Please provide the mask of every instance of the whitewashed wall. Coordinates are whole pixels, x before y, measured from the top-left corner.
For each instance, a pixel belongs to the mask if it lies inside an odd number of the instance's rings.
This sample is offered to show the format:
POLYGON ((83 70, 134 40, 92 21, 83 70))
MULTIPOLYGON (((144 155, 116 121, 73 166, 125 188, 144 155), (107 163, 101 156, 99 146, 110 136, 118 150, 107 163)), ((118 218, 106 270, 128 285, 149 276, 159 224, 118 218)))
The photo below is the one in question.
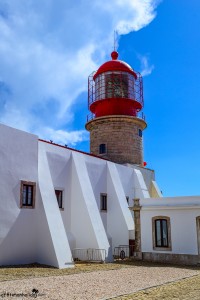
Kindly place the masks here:
POLYGON ((32 181, 38 183, 38 140, 37 136, 20 131, 1 124, 0 125, 0 265, 4 264, 16 264, 34 262, 36 259, 35 247, 36 243, 36 236, 35 227, 37 223, 36 220, 36 210, 20 208, 20 190, 21 180, 32 181))
POLYGON ((108 237, 107 226, 107 213, 101 211, 100 202, 100 194, 103 193, 107 194, 107 160, 97 159, 94 157, 89 156, 85 156, 85 159, 88 173, 93 191, 94 195, 101 217, 104 227, 105 231, 108 237))
POLYGON ((146 168, 138 166, 127 164, 125 165, 128 166, 128 167, 133 169, 138 170, 142 173, 143 179, 145 183, 148 190, 149 190, 150 192, 151 188, 152 181, 155 181, 155 174, 154 170, 153 170, 146 168))
MULTIPOLYGON (((38 169, 39 189, 44 210, 45 215, 44 213, 43 217, 47 222, 50 235, 43 236, 39 232, 40 242, 43 246, 42 250, 46 253, 48 248, 46 244, 51 245, 51 249, 52 255, 48 254, 49 264, 55 266, 59 268, 71 267, 73 265, 72 254, 70 248, 68 239, 58 205, 55 193, 55 188, 53 184, 51 174, 47 157, 46 147, 46 143, 39 143, 39 152, 38 169), (50 242, 48 236, 50 236, 51 239, 50 242)), ((41 215, 42 210, 38 211, 38 215, 41 215)))
POLYGON ((125 197, 129 196, 130 202, 135 196, 135 191, 141 190, 142 195, 148 192, 141 173, 138 173, 141 180, 136 179, 134 167, 117 165, 111 162, 49 143, 39 141, 37 136, 2 125, 0 125, 0 233, 0 265, 38 262, 64 268, 73 266, 71 250, 75 248, 101 248, 107 251, 107 259, 111 261, 113 248, 120 245, 128 245, 129 239, 134 237, 134 222, 125 197), (37 182, 35 209, 20 209, 20 184, 21 180, 37 182), (108 208, 107 212, 100 212, 100 193, 107 193, 108 208), (54 189, 63 189, 63 210, 59 209, 54 189))
POLYGON ((112 248, 116 247, 120 245, 129 245, 129 240, 130 236, 128 232, 133 231, 134 227, 133 219, 127 204, 126 200, 126 196, 124 192, 123 186, 115 163, 107 162, 107 188, 108 200, 107 223, 107 229, 109 234, 112 238, 112 248))
POLYGON ((123 187, 125 196, 128 197, 129 197, 129 203, 126 204, 129 206, 133 206, 133 200, 135 197, 135 193, 134 176, 134 169, 132 168, 127 168, 127 167, 122 165, 116 164, 117 169, 119 174, 121 183, 123 187))
POLYGON ((47 143, 43 143, 45 147, 47 154, 48 162, 52 180, 52 182, 54 189, 63 190, 63 210, 60 211, 67 235, 69 242, 71 250, 72 249, 76 248, 76 242, 74 237, 71 231, 71 167, 71 152, 66 150, 65 148, 55 146, 47 143))

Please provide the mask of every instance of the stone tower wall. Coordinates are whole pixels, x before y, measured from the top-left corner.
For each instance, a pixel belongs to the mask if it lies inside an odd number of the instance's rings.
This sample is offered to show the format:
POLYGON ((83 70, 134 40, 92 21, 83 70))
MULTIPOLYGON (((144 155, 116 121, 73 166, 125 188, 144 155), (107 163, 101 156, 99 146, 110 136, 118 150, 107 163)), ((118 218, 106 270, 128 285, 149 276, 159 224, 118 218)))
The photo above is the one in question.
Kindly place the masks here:
POLYGON ((125 116, 107 116, 94 119, 86 124, 86 128, 90 133, 90 153, 109 159, 111 161, 122 164, 128 163, 132 164, 143 165, 143 142, 142 137, 139 136, 139 129, 143 130, 147 126, 144 120, 135 117, 125 116), (99 154, 99 144, 106 144, 106 154, 99 154))

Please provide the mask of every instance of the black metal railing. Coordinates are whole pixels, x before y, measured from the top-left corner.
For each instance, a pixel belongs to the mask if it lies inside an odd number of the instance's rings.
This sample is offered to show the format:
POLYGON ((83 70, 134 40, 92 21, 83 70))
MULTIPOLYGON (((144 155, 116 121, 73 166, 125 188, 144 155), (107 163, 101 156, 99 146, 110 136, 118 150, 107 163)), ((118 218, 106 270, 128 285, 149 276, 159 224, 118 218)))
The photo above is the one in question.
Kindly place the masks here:
POLYGON ((142 77, 139 72, 135 74, 137 74, 137 78, 126 72, 115 71, 111 72, 106 72, 97 76, 94 82, 93 76, 94 78, 94 72, 89 76, 88 81, 88 109, 91 104, 99 100, 107 99, 112 98, 124 98, 138 102, 142 108, 144 103, 143 98, 143 84, 142 77))
POLYGON ((126 259, 134 256, 134 245, 121 245, 119 246, 114 248, 114 252, 113 257, 115 259, 126 259))
MULTIPOLYGON (((145 116, 143 112, 138 112, 135 116, 133 115, 129 115, 125 114, 124 116, 133 116, 133 117, 141 119, 145 121, 146 117, 145 119, 145 116)), ((90 113, 87 115, 87 122, 88 122, 95 119, 96 118, 95 115, 96 114, 90 113)))
POLYGON ((105 262, 106 256, 106 250, 104 249, 98 249, 92 248, 86 249, 80 248, 76 248, 72 250, 72 254, 74 261, 82 261, 99 262, 105 262))

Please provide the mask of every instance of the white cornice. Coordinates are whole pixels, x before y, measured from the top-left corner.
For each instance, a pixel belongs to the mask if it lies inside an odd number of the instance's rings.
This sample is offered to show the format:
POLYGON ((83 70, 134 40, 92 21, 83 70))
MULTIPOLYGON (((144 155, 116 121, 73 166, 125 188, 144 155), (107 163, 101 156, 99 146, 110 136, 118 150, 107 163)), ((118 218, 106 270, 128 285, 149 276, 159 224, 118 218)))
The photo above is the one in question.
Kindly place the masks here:
POLYGON ((151 210, 149 211, 158 210, 183 210, 196 209, 200 209, 200 205, 196 204, 194 205, 184 205, 180 206, 180 205, 175 206, 169 205, 170 206, 165 205, 161 206, 162 205, 156 206, 143 206, 141 207, 141 211, 146 211, 151 210))

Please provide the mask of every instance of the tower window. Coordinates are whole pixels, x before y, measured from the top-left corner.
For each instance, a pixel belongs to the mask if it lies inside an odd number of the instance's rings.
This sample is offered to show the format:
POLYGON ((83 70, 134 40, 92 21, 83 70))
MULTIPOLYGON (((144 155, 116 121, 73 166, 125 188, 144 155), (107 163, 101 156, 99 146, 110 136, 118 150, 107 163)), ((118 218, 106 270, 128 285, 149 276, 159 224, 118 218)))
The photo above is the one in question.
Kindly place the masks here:
POLYGON ((138 131, 138 134, 141 138, 142 136, 142 130, 140 128, 138 131))
POLYGON ((35 204, 35 195, 36 183, 34 182, 21 181, 21 189, 20 206, 22 208, 34 208, 35 204))
POLYGON ((63 191, 61 190, 55 190, 55 192, 58 204, 59 208, 63 208, 63 191))
POLYGON ((107 211, 107 194, 100 194, 100 203, 101 211, 107 211))
POLYGON ((106 152, 106 144, 100 144, 99 147, 99 154, 105 154, 106 152))

